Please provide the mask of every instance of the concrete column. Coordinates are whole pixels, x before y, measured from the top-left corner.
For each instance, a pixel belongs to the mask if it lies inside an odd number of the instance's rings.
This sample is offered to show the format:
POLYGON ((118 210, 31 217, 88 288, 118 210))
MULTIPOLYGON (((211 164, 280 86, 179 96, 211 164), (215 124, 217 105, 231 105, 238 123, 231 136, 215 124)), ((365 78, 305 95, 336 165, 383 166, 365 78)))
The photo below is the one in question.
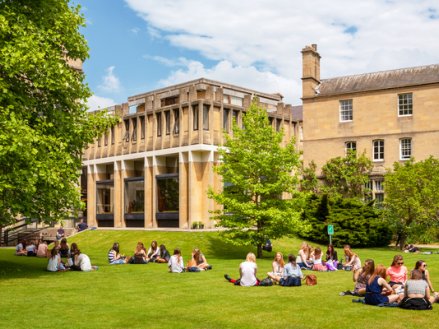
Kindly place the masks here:
POLYGON ((188 204, 188 200, 190 196, 188 188, 188 164, 187 162, 188 158, 188 154, 179 153, 179 228, 189 228, 188 204))
POLYGON ((97 226, 96 213, 96 181, 97 169, 95 165, 89 165, 87 169, 87 221, 89 226, 97 226))
POLYGON ((124 181, 125 169, 123 160, 122 162, 115 161, 114 164, 114 201, 113 199, 114 205, 114 227, 125 227, 125 223, 123 213, 123 207, 124 199, 123 201, 124 191, 124 181))

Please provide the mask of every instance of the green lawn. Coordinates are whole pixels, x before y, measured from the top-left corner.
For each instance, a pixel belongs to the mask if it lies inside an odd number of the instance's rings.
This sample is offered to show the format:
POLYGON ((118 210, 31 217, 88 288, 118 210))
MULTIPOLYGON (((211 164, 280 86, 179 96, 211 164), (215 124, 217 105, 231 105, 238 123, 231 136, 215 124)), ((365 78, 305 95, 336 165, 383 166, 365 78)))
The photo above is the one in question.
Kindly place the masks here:
MULTIPOLYGON (((339 297, 339 292, 353 287, 351 273, 342 271, 331 273, 317 273, 318 285, 286 288, 277 286, 244 288, 234 286, 223 279, 224 272, 234 277, 238 275, 238 266, 250 249, 224 244, 216 233, 187 232, 119 231, 94 230, 79 234, 68 241, 77 243, 82 251, 90 256, 92 263, 100 267, 98 271, 88 273, 78 272, 50 273, 45 271, 46 260, 42 259, 13 256, 14 250, 10 248, 0 249, 0 328, 205 328, 403 328, 421 328, 434 327, 439 320, 439 304, 431 311, 410 311, 393 308, 379 308, 351 302, 351 297, 339 297), (212 271, 197 273, 169 274, 165 264, 130 265, 108 266, 106 260, 106 254, 114 241, 120 241, 122 253, 131 254, 137 242, 142 241, 147 245, 154 239, 165 244, 171 252, 176 247, 181 248, 186 263, 193 247, 200 247, 213 267, 212 271)), ((427 262, 434 286, 439 290, 439 254, 425 255, 404 255, 405 262, 410 270, 417 259, 423 259, 427 262)), ((362 259, 371 258, 388 266, 397 251, 389 249, 362 249, 357 251, 362 259)), ((301 241, 297 239, 285 239, 273 242, 275 250, 283 252, 285 256, 291 252, 297 253, 301 241)), ((264 278, 270 269, 273 253, 266 253, 264 259, 258 260, 259 278, 264 278)))

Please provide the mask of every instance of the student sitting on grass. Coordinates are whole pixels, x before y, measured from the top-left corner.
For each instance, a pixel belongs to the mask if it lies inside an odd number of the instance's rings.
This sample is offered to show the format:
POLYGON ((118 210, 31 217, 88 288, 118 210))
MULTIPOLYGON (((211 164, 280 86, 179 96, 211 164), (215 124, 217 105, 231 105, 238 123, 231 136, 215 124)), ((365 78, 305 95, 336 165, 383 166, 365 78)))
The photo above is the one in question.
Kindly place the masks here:
POLYGON ((375 269, 374 273, 369 279, 366 285, 365 303, 371 305, 377 305, 397 302, 400 298, 399 294, 395 294, 392 288, 385 279, 386 277, 386 267, 380 264, 375 269))
POLYGON ((327 271, 327 269, 325 265, 323 265, 322 258, 322 252, 320 248, 316 248, 314 252, 313 261, 313 265, 312 270, 315 271, 327 271))
POLYGON ((143 243, 139 241, 134 252, 134 254, 130 261, 131 264, 147 264, 147 262, 146 251, 143 243))
POLYGON ((283 275, 285 263, 281 252, 276 252, 275 256, 272 263, 272 271, 267 273, 267 275, 271 278, 277 277, 281 277, 283 275))
POLYGON ((155 240, 151 242, 151 245, 149 249, 148 248, 147 256, 146 258, 147 262, 155 262, 158 256, 159 256, 160 250, 156 241, 155 240))
POLYGON ((170 255, 170 254, 166 248, 164 244, 161 244, 159 248, 160 249, 159 254, 159 255, 156 260, 157 263, 168 263, 171 256, 170 255))
POLYGON ((338 262, 338 258, 337 253, 334 248, 332 244, 329 244, 326 253, 326 266, 328 271, 335 271, 337 270, 338 262))
POLYGON ((253 253, 249 252, 246 257, 246 261, 242 262, 239 267, 240 278, 236 280, 231 278, 228 274, 224 275, 225 279, 232 283, 236 285, 247 286, 247 287, 252 286, 259 286, 259 281, 256 277, 257 270, 256 257, 253 253))
POLYGON ((415 268, 413 269, 421 271, 423 280, 424 280, 427 282, 431 293, 434 293, 435 291, 432 285, 430 278, 429 272, 427 269, 427 264, 426 262, 422 260, 418 260, 415 265, 415 268))
POLYGON ((353 291, 349 290, 340 293, 340 296, 349 295, 360 296, 364 296, 366 292, 366 285, 369 279, 374 272, 375 268, 374 261, 371 259, 367 259, 365 262, 363 267, 358 271, 354 273, 354 280, 355 284, 354 289, 353 291))
POLYGON ((26 241, 24 240, 22 240, 17 244, 15 254, 17 256, 26 256, 27 252, 26 251, 26 241))
POLYGON ((69 258, 70 256, 70 248, 66 238, 62 238, 59 247, 59 251, 61 258, 69 258))
POLYGON ((391 266, 387 269, 386 274, 386 275, 390 277, 389 285, 393 287, 394 287, 395 291, 397 288, 401 289, 404 287, 405 283, 407 280, 407 274, 408 270, 407 269, 404 265, 403 257, 400 255, 395 255, 392 262, 391 266))
POLYGON ((192 253, 192 257, 193 263, 191 264, 201 270, 207 270, 212 268, 212 266, 208 264, 208 263, 204 255, 200 250, 201 249, 194 249, 192 253))
POLYGON ((97 270, 98 268, 97 266, 93 266, 91 263, 90 259, 87 255, 82 253, 78 248, 74 252, 74 264, 75 265, 70 268, 77 271, 89 272, 90 271, 97 270))
POLYGON ((427 310, 432 309, 432 305, 430 305, 436 301, 436 296, 431 296, 430 291, 428 284, 422 277, 422 272, 418 270, 413 270, 411 273, 411 279, 407 281, 404 287, 404 297, 399 305, 401 308, 419 310, 427 310))
POLYGON ((345 245, 344 248, 344 253, 346 262, 343 267, 345 271, 346 270, 349 271, 353 271, 353 275, 355 276, 356 272, 360 270, 361 268, 361 261, 358 255, 354 253, 351 249, 349 245, 345 245))
POLYGON ((182 257, 180 249, 176 248, 178 249, 175 249, 173 254, 170 258, 168 263, 169 271, 172 273, 180 273, 185 271, 183 257, 182 257))
POLYGON ((296 262, 296 256, 290 254, 288 257, 288 263, 286 264, 282 274, 280 275, 275 275, 268 273, 269 276, 273 281, 278 282, 282 286, 300 286, 303 278, 303 274, 300 267, 296 262))
POLYGON ((41 241, 38 245, 37 253, 37 257, 44 258, 46 258, 50 256, 48 252, 48 246, 46 242, 45 241, 41 241))
POLYGON ((312 268, 312 264, 308 262, 308 260, 310 256, 310 251, 311 247, 305 242, 302 242, 300 250, 299 249, 297 260, 297 264, 303 269, 310 269, 312 268))
POLYGON ((47 267, 47 271, 54 272, 61 271, 65 271, 66 269, 64 265, 61 261, 61 258, 57 250, 58 249, 53 248, 51 251, 51 256, 48 261, 47 267))
POLYGON ((115 242, 110 250, 109 249, 108 256, 108 260, 110 265, 119 264, 126 264, 129 260, 129 258, 127 258, 119 253, 119 243, 117 242, 115 242))

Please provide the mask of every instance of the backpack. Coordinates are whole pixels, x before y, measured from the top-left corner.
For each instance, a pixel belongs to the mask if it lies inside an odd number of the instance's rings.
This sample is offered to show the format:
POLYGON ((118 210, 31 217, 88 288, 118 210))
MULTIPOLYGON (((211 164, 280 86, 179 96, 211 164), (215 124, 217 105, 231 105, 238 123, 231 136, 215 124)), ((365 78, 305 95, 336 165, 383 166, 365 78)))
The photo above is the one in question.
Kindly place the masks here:
POLYGON ((306 285, 310 286, 317 285, 317 279, 316 275, 312 274, 308 275, 307 274, 305 278, 306 284, 306 285))
POLYGON ((273 284, 273 282, 270 277, 268 277, 266 278, 261 281, 260 280, 259 286, 272 286, 273 284))

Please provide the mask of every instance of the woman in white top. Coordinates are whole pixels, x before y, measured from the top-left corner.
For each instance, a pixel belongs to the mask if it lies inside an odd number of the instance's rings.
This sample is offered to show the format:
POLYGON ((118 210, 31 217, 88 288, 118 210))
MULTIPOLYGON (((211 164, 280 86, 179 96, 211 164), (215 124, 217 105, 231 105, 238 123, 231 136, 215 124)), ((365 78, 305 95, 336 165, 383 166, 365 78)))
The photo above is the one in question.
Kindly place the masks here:
POLYGON ((306 269, 310 269, 312 268, 312 264, 308 263, 308 261, 310 254, 310 247, 306 242, 302 242, 302 244, 297 257, 296 262, 300 267, 306 269))
POLYGON ((431 304, 436 301, 436 296, 432 296, 430 293, 430 289, 428 284, 423 278, 422 272, 416 269, 411 272, 411 279, 407 281, 404 287, 404 297, 400 303, 400 307, 410 309, 431 309, 431 304))
POLYGON ((256 256, 251 252, 246 255, 246 261, 241 263, 239 269, 240 275, 240 279, 236 280, 231 278, 229 275, 225 274, 225 278, 230 282, 236 285, 247 286, 255 286, 259 285, 259 281, 256 277, 257 269, 256 260, 256 256))
POLYGON ((279 279, 282 277, 285 265, 285 264, 282 253, 281 252, 277 252, 272 263, 272 271, 267 273, 268 277, 269 277, 275 280, 278 278, 279 279))
POLYGON ((85 254, 81 253, 79 249, 78 249, 76 254, 74 258, 74 262, 75 268, 81 271, 87 272, 89 271, 96 270, 99 268, 96 266, 92 266, 91 263, 90 258, 85 254))
POLYGON ((47 271, 54 272, 60 271, 64 271, 66 269, 65 268, 61 261, 61 258, 58 252, 59 251, 54 248, 51 251, 51 256, 48 261, 47 267, 47 271))
POLYGON ((181 255, 181 253, 180 249, 176 249, 175 248, 174 253, 170 258, 168 264, 169 269, 171 273, 179 273, 184 272, 184 263, 183 258, 181 255))
POLYGON ((155 240, 151 242, 151 245, 147 253, 147 262, 155 262, 157 258, 158 258, 160 254, 160 250, 156 241, 155 240))

